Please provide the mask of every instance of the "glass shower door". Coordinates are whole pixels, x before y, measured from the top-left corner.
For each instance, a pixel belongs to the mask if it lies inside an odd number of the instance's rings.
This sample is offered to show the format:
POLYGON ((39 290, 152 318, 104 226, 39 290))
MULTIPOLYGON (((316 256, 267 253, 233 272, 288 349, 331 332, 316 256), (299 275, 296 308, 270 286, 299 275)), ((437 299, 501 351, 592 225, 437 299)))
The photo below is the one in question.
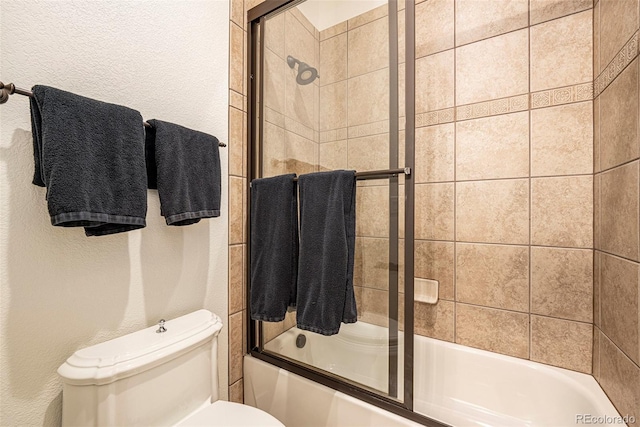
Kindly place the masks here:
POLYGON ((404 96, 400 74, 404 69, 403 41, 398 43, 404 20, 400 16, 397 3, 377 0, 343 0, 336 2, 309 0, 272 13, 262 18, 256 58, 261 74, 255 76, 262 83, 259 92, 256 142, 254 150, 254 177, 267 177, 290 173, 302 174, 339 169, 355 170, 357 174, 356 203, 356 235, 354 269, 354 286, 359 320, 353 324, 342 324, 338 335, 325 336, 296 328, 296 311, 288 312, 283 322, 256 322, 257 346, 261 352, 295 364, 306 369, 394 400, 403 401, 403 342, 404 284, 403 270, 404 236, 404 166, 403 104, 398 101, 404 96))

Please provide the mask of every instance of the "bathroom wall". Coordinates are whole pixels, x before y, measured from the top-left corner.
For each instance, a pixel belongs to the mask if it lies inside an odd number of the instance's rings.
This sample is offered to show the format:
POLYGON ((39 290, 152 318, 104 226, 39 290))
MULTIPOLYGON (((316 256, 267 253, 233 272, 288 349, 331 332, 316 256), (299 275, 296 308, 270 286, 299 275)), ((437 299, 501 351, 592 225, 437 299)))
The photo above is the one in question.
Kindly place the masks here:
POLYGON ((639 70, 638 47, 640 6, 638 0, 598 0, 594 7, 594 101, 595 134, 594 155, 595 176, 594 187, 595 224, 594 293, 594 319, 593 374, 621 414, 640 416, 640 307, 639 180, 640 133, 639 122, 639 70))
POLYGON ((246 313, 246 240, 246 192, 247 160, 246 156, 247 130, 247 49, 246 12, 251 6, 243 0, 229 0, 229 60, 228 64, 229 80, 229 203, 228 207, 229 219, 228 229, 229 239, 228 288, 229 304, 228 367, 229 401, 243 402, 243 366, 242 359, 247 350, 245 317, 246 313))
MULTIPOLYGON (((157 192, 149 191, 147 228, 114 236, 86 238, 82 229, 51 227, 47 211, 44 189, 32 185, 33 161, 28 99, 15 94, 0 109, 0 361, 0 426, 59 426, 61 414, 61 384, 55 370, 77 349, 101 342, 204 307, 220 315, 227 325, 227 149, 222 149, 223 185, 222 216, 187 227, 167 227, 160 215, 157 192)), ((1 81, 28 88, 35 84, 51 85, 105 101, 126 105, 140 111, 145 119, 160 118, 216 135, 221 141, 227 141, 227 103, 228 3, 198 0, 153 2, 71 1, 43 2, 27 0, 0 2, 1 81)), ((221 398, 227 398, 227 326, 220 337, 219 360, 221 398)))
POLYGON ((435 305, 415 303, 415 329, 419 334, 591 374, 593 279, 593 209, 592 0, 515 0, 510 2, 465 0, 427 0, 416 3, 416 157, 415 276, 439 280, 440 301, 435 305))

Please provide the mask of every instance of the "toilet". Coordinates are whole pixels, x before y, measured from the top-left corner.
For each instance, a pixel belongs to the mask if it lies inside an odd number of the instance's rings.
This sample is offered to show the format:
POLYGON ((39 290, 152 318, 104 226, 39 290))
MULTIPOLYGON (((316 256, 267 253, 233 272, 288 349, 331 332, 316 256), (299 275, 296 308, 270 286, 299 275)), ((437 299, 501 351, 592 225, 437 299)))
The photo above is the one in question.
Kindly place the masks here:
POLYGON ((77 351, 57 370, 63 382, 62 426, 69 426, 246 426, 285 427, 276 418, 256 408, 241 404, 218 400, 217 337, 223 325, 219 317, 207 310, 200 310, 149 328, 77 351))

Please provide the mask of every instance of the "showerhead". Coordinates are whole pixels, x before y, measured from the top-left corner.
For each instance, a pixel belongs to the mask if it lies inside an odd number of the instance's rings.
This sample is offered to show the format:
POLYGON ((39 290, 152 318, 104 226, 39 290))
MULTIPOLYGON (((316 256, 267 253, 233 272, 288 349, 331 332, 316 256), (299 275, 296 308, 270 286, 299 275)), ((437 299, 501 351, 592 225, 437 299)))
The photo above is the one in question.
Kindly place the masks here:
POLYGON ((298 71, 296 79, 296 82, 301 85, 306 85, 312 83, 315 79, 319 77, 317 69, 308 65, 289 55, 287 58, 287 63, 292 70, 297 62, 298 66, 298 71))

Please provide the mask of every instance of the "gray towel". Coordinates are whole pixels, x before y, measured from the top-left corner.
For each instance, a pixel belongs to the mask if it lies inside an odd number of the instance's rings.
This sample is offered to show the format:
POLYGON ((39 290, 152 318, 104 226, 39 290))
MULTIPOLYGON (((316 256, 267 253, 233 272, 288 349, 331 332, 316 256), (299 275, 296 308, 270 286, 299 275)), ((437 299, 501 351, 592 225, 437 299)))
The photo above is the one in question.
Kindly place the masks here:
POLYGON ((146 142, 149 188, 157 188, 161 204, 161 212, 168 225, 180 226, 198 223, 200 219, 220 216, 221 189, 221 171, 218 142, 216 137, 171 123, 158 120, 148 120, 151 127, 147 129, 146 142))
POLYGON ((354 171, 332 171, 301 175, 298 182, 300 194, 300 247, 298 272, 297 327, 325 335, 333 335, 339 332, 341 322, 352 323, 357 322, 357 314, 353 283, 354 250, 355 244, 355 200, 356 188, 354 171))
POLYGON ((268 178, 256 179, 251 182, 251 212, 250 223, 251 227, 250 254, 251 265, 250 278, 250 306, 252 319, 273 322, 283 321, 288 307, 294 307, 296 302, 296 284, 298 257, 298 222, 295 174, 290 174, 268 178))
POLYGON ((33 184, 47 188, 47 203, 53 226, 84 227, 87 236, 105 235, 128 231, 144 227, 147 205, 144 134, 141 114, 132 109, 87 98, 50 87, 37 85, 32 88, 34 96, 30 100, 33 137, 35 167, 33 184))

